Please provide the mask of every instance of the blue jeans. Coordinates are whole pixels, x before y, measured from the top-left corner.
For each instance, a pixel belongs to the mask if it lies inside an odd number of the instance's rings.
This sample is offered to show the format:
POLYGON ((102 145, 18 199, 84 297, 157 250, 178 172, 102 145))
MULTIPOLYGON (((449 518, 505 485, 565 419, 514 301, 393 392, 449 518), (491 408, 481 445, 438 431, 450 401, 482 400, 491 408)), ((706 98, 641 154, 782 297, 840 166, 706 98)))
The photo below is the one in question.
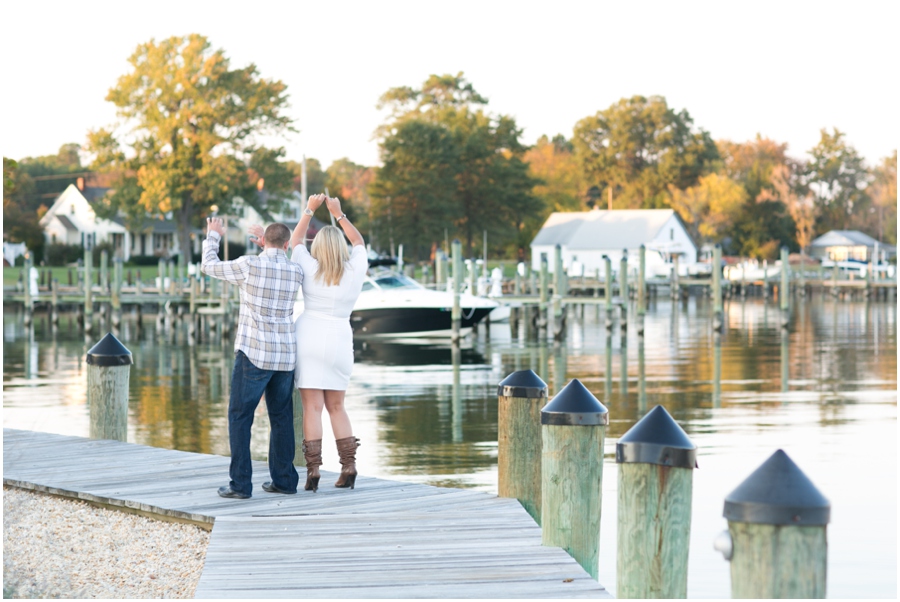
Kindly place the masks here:
POLYGON ((296 492, 299 476, 292 464, 295 452, 292 394, 293 386, 293 371, 262 370, 256 367, 243 352, 238 351, 235 356, 228 415, 231 453, 230 474, 232 490, 248 495, 252 495, 252 467, 250 451, 251 428, 255 411, 264 392, 266 396, 266 405, 271 427, 268 460, 270 474, 275 487, 286 492, 296 492))

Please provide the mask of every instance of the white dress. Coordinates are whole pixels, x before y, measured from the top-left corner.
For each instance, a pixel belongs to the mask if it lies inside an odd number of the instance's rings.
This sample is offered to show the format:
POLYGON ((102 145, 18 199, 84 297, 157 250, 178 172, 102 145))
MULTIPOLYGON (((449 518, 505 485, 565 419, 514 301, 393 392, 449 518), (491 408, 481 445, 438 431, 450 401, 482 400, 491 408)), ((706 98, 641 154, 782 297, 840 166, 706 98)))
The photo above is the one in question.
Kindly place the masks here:
POLYGON ((353 337, 349 317, 361 290, 368 266, 366 249, 360 245, 353 246, 340 283, 334 287, 315 280, 318 264, 303 244, 293 250, 291 259, 300 265, 304 273, 302 287, 304 310, 296 320, 295 325, 298 349, 294 380, 297 388, 332 390, 346 390, 353 367, 353 337))

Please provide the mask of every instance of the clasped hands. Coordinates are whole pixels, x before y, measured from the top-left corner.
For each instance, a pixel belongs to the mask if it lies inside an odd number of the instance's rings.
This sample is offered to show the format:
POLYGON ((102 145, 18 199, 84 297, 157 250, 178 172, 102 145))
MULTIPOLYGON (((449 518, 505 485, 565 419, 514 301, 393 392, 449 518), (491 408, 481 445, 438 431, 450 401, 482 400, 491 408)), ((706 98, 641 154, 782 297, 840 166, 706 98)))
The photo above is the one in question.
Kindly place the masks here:
MULTIPOLYGON (((344 214, 341 209, 340 200, 336 197, 330 197, 324 194, 316 194, 309 197, 307 204, 307 208, 314 212, 321 206, 324 201, 330 213, 335 217, 339 217, 344 214)), ((248 232, 250 235, 250 241, 262 248, 265 245, 263 240, 265 229, 260 224, 255 224, 248 227, 248 232)), ((208 218, 208 222, 211 220, 216 220, 223 221, 219 218, 208 218)))

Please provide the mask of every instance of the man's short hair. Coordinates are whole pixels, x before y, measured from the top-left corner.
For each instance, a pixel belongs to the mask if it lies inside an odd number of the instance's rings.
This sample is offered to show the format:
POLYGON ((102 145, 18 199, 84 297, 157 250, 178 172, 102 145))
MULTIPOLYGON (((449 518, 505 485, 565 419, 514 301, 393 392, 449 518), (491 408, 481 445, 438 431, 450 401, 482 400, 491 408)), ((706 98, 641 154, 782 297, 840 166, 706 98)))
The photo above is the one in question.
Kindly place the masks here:
POLYGON ((265 245, 279 248, 283 247, 291 239, 291 233, 287 226, 281 223, 273 223, 267 227, 264 234, 265 245))

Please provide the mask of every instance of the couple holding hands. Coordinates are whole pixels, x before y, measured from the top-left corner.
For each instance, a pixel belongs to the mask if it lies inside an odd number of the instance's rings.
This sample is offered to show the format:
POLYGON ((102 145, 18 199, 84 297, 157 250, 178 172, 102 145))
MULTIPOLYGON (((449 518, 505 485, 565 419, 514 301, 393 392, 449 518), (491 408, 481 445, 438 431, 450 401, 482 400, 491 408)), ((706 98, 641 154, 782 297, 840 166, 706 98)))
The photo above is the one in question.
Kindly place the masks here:
POLYGON ((240 310, 228 414, 231 455, 230 483, 217 491, 221 497, 246 499, 252 496, 250 438, 254 412, 264 393, 271 426, 268 461, 271 479, 261 486, 269 493, 295 494, 300 479, 293 465, 295 450, 293 419, 292 387, 300 389, 303 409, 303 448, 307 469, 306 490, 317 491, 322 461, 322 409, 328 410, 342 468, 336 487, 354 488, 357 474, 355 463, 359 440, 354 437, 343 400, 353 366, 353 338, 349 317, 361 290, 369 263, 362 236, 341 210, 340 200, 322 194, 310 196, 303 215, 292 232, 281 222, 249 229, 262 251, 259 255, 246 255, 232 261, 221 261, 218 256, 219 243, 225 231, 222 218, 207 218, 207 238, 203 244, 201 270, 208 275, 234 284, 240 287, 240 310), (320 229, 308 251, 304 242, 312 215, 324 203, 338 224, 320 229), (297 292, 302 289, 305 310, 295 322, 291 319, 297 292), (344 237, 353 245, 349 252, 344 237))

